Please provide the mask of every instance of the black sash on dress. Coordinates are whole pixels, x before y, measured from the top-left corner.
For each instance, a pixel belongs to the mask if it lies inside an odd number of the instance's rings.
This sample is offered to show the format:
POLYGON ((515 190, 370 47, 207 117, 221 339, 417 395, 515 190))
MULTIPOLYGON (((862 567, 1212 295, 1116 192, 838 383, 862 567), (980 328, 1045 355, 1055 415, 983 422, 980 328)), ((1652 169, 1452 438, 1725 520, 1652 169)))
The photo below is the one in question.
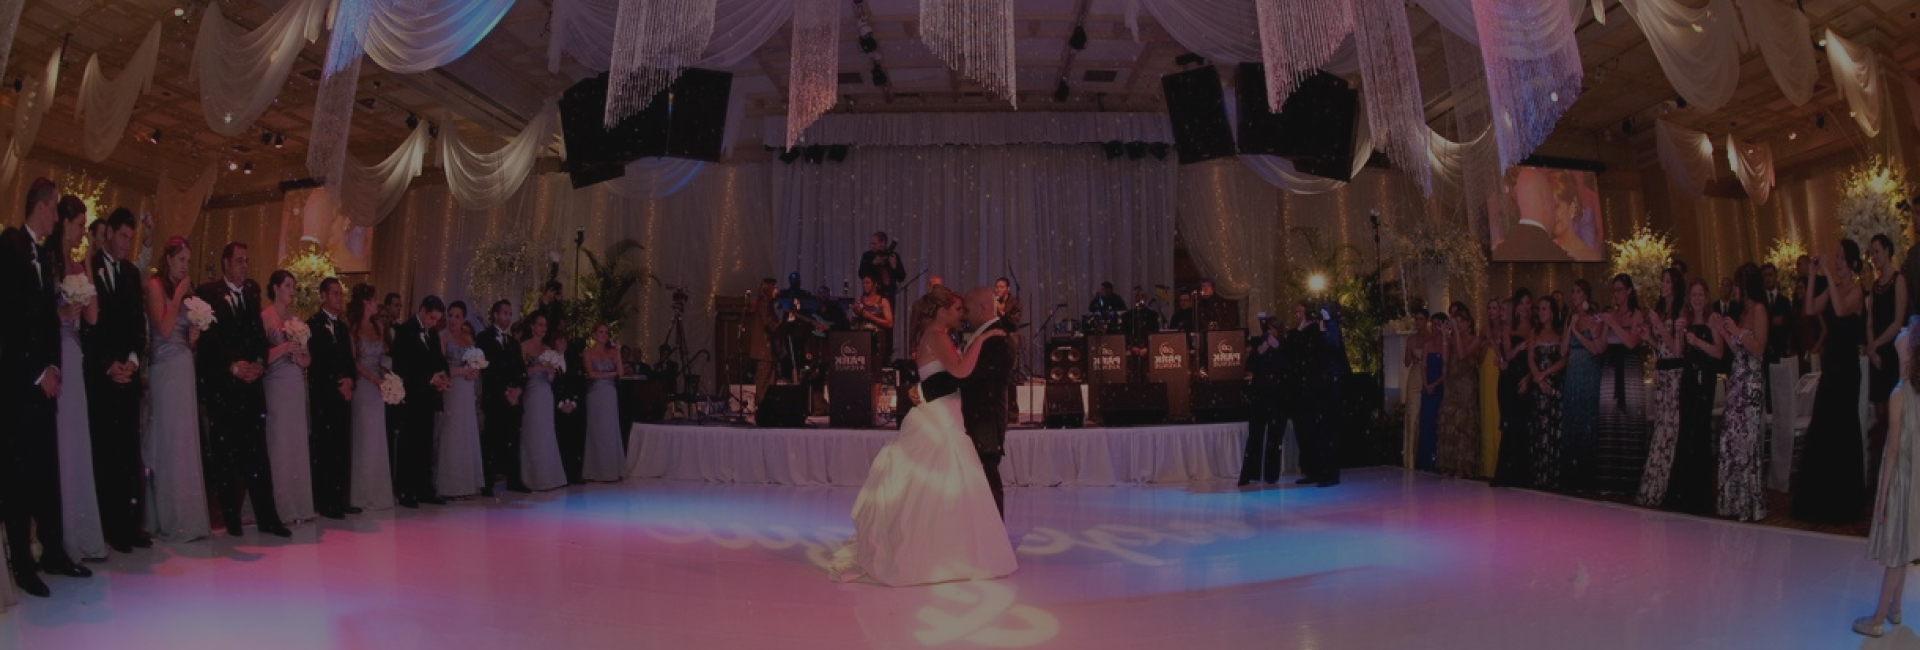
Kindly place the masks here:
POLYGON ((1616 404, 1620 411, 1625 412, 1627 408, 1626 391, 1626 379, 1625 370, 1629 349, 1626 345, 1618 343, 1612 343, 1607 345, 1602 357, 1602 362, 1611 367, 1615 374, 1614 385, 1616 400, 1616 404))

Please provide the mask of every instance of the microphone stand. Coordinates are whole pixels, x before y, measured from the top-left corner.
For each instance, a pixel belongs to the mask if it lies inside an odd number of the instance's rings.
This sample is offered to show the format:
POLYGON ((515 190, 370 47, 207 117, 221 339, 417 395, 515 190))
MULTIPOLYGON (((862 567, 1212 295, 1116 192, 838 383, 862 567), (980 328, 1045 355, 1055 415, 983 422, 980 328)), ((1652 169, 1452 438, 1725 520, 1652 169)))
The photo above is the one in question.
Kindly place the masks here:
MULTIPOLYGON (((1029 341, 1029 345, 1045 345, 1044 341, 1050 337, 1049 331, 1050 325, 1054 320, 1060 310, 1066 307, 1066 303, 1057 303, 1049 312, 1047 317, 1029 341)), ((1027 377, 1031 378, 1031 362, 1033 355, 1030 346, 1021 357, 1019 365, 1020 371, 1027 377)), ((1022 421, 1023 425, 1029 422, 1022 421)), ((1018 408, 1017 403, 1013 407, 1018 408)))

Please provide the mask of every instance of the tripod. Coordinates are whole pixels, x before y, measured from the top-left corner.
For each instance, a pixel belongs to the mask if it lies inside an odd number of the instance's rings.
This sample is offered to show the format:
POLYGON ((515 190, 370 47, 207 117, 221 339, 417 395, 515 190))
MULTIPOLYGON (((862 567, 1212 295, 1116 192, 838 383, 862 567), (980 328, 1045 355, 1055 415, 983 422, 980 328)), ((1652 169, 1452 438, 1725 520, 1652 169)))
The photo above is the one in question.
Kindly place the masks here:
POLYGON ((670 384, 673 391, 668 397, 671 403, 686 403, 688 418, 697 421, 702 419, 697 406, 700 401, 699 388, 699 376, 693 373, 692 363, 699 355, 689 358, 683 323, 685 302, 676 300, 674 306, 674 315, 669 329, 660 347, 663 351, 663 360, 673 364, 676 370, 670 384))

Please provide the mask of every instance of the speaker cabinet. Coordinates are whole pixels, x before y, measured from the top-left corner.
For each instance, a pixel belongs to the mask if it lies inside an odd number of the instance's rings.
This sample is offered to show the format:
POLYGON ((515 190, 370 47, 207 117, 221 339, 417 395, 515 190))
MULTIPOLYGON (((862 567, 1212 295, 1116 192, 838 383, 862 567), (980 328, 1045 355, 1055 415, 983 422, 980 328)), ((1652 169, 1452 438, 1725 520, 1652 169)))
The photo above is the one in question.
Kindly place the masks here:
POLYGON ((567 168, 575 189, 624 175, 624 165, 642 157, 670 157, 715 162, 720 159, 727 109, 730 99, 733 73, 694 68, 684 69, 673 85, 657 94, 645 109, 624 119, 609 130, 604 124, 609 77, 606 73, 580 81, 563 93, 559 103, 563 138, 568 151, 567 168))
POLYGON ((1245 393, 1248 384, 1238 381, 1201 381, 1193 383, 1191 396, 1193 417, 1196 422, 1208 423, 1246 421, 1249 419, 1250 410, 1245 393))
POLYGON ((809 391, 805 386, 795 385, 775 385, 769 387, 766 395, 761 397, 756 416, 756 425, 765 428, 801 428, 805 425, 809 396, 809 391))
POLYGON ((1101 416, 1103 424, 1110 427, 1119 427, 1164 424, 1168 416, 1168 389, 1165 383, 1111 384, 1100 386, 1101 416))
POLYGON ((1302 81, 1298 88, 1286 99, 1279 113, 1270 112, 1267 101, 1267 87, 1263 64, 1242 62, 1236 70, 1238 121, 1238 150, 1243 153, 1269 154, 1289 158, 1299 172, 1350 182, 1354 155, 1370 156, 1371 152, 1355 152, 1354 147, 1355 119, 1359 95, 1344 79, 1324 72, 1318 72, 1302 81))
POLYGON ((1224 93, 1220 75, 1215 67, 1207 66, 1163 76, 1162 83, 1179 163, 1188 164, 1236 155, 1235 143, 1226 112, 1224 93))
POLYGON ((1085 421, 1085 409, 1082 398, 1082 384, 1048 384, 1045 389, 1045 397, 1043 425, 1046 428, 1081 428, 1085 421))
POLYGON ((1079 384, 1087 381, 1087 345, 1085 339, 1056 339, 1048 344, 1045 361, 1046 381, 1049 385, 1064 384, 1079 384))

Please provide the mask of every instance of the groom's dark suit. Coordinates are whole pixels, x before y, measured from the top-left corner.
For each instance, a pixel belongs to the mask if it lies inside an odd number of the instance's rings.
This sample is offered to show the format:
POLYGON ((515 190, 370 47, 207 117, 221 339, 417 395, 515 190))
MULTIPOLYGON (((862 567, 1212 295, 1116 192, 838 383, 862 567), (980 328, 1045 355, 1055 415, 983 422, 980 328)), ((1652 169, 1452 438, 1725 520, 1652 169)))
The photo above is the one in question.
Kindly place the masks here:
POLYGON ((525 388, 526 368, 518 342, 509 332, 491 327, 476 337, 476 344, 488 360, 488 367, 481 371, 483 420, 482 439, 483 462, 489 487, 497 478, 503 478, 512 486, 519 486, 518 445, 522 415, 521 406, 506 399, 508 390, 525 388))
POLYGON ((137 374, 127 383, 115 382, 109 375, 110 366, 136 358, 145 364, 148 333, 139 272, 130 261, 94 254, 88 265, 97 292, 98 320, 81 330, 94 471, 103 532, 108 544, 121 547, 140 541, 145 505, 140 421, 141 386, 137 374))
POLYGON ((207 412, 209 445, 203 452, 207 483, 214 494, 229 533, 240 532, 242 497, 251 494, 256 523, 264 532, 283 528, 273 497, 271 469, 265 441, 265 390, 261 380, 244 381, 232 372, 239 361, 264 366, 268 347, 261 315, 259 284, 248 279, 237 291, 222 278, 200 286, 195 294, 211 307, 216 320, 201 336, 196 351, 199 397, 207 412))
POLYGON ((339 381, 357 379, 348 324, 322 310, 315 313, 307 322, 311 335, 308 348, 312 361, 308 369, 308 390, 310 426, 309 442, 315 508, 318 513, 336 518, 345 513, 350 505, 351 400, 340 392, 339 381))
MULTIPOLYGON (((40 383, 61 361, 61 345, 52 270, 57 260, 45 244, 22 227, 13 227, 0 234, 0 301, 8 312, 0 321, 0 411, 7 422, 0 440, 0 498, 5 499, 5 518, 12 568, 16 575, 33 576, 38 569, 71 566, 63 542, 56 421, 57 400, 46 395, 40 383), (36 531, 44 552, 37 567, 29 546, 36 531)), ((63 378, 63 390, 83 390, 79 377, 63 378)))
POLYGON ((432 383, 433 379, 448 372, 449 367, 438 332, 424 328, 419 318, 415 317, 393 327, 391 352, 394 373, 400 376, 405 386, 406 397, 401 404, 388 410, 389 414, 399 413, 400 422, 388 424, 395 436, 393 466, 395 495, 403 504, 422 501, 436 502, 437 492, 433 479, 434 417, 443 407, 442 393, 432 383))
MULTIPOLYGON (((1008 337, 1001 336, 980 341, 981 348, 972 371, 961 383, 962 412, 966 432, 973 440, 997 508, 1004 520, 1004 497, 999 465, 1005 453, 1005 442, 1009 408, 1008 399, 1014 366, 1013 348, 1008 337)), ((995 319, 976 330, 976 334, 990 328, 1009 329, 1010 321, 995 319)))

